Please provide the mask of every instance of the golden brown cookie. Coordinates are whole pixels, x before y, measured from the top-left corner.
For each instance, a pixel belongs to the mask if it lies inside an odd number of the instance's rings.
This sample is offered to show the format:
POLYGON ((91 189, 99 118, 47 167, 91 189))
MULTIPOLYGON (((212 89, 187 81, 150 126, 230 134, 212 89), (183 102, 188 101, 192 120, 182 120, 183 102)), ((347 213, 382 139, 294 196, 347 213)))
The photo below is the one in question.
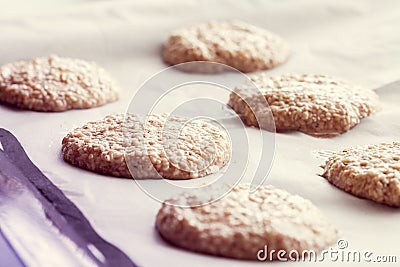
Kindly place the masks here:
POLYGON ((250 77, 260 91, 253 86, 245 85, 238 86, 230 95, 229 104, 242 118, 247 125, 258 127, 259 123, 256 118, 263 118, 262 114, 257 115, 257 108, 262 113, 266 113, 267 108, 263 109, 257 106, 266 106, 265 101, 259 101, 260 94, 266 99, 275 121, 276 130, 280 132, 287 131, 300 131, 311 135, 323 137, 332 137, 348 131, 355 126, 360 123, 361 119, 366 117, 380 109, 379 99, 376 93, 371 90, 362 88, 332 77, 325 75, 304 74, 300 75, 290 74, 278 76, 268 76, 263 73, 250 77), (255 113, 249 108, 249 104, 256 109, 255 113))
POLYGON ((337 187, 356 196, 369 199, 374 201, 392 206, 400 207, 400 142, 394 142, 392 143, 383 143, 375 145, 360 146, 346 149, 342 151, 335 153, 328 158, 325 164, 325 169, 322 175, 325 178, 331 183, 337 187))
POLYGON ((208 61, 226 64, 243 72, 250 72, 272 68, 279 64, 283 63, 289 57, 289 46, 281 37, 269 31, 243 22, 237 21, 230 22, 226 21, 213 21, 206 23, 187 27, 174 31, 164 45, 163 52, 163 58, 166 63, 173 65, 186 62, 195 61, 208 61))
POLYGON ((36 58, 29 61, 20 61, 6 64, 0 67, 0 101, 14 105, 20 108, 38 111, 54 112, 75 109, 85 109, 100 106, 118 99, 118 91, 113 80, 107 72, 94 63, 78 59, 66 58, 55 56, 36 58))
MULTIPOLYGON (((256 192, 249 194, 249 185, 239 185, 224 197, 208 205, 198 206, 187 208, 181 206, 192 206, 197 203, 197 195, 183 196, 168 201, 171 205, 164 204, 157 214, 156 223, 157 230, 164 239, 172 244, 182 248, 208 254, 241 259, 257 260, 257 254, 267 246, 269 251, 273 250, 277 251, 282 250, 286 252, 286 258, 291 250, 295 250, 301 255, 304 250, 312 250, 319 251, 334 243, 337 238, 337 231, 319 210, 308 200, 271 186, 262 186, 256 192)), ((207 191, 203 194, 211 193, 207 191)))
POLYGON ((120 177, 149 178, 158 178, 157 173, 164 178, 175 179, 188 179, 200 177, 219 171, 230 159, 230 140, 224 131, 215 125, 200 119, 189 121, 185 118, 163 114, 153 114, 147 117, 147 124, 143 116, 131 114, 125 118, 124 114, 110 115, 101 120, 88 123, 81 127, 75 129, 62 140, 62 151, 65 160, 80 167, 97 172, 120 177))

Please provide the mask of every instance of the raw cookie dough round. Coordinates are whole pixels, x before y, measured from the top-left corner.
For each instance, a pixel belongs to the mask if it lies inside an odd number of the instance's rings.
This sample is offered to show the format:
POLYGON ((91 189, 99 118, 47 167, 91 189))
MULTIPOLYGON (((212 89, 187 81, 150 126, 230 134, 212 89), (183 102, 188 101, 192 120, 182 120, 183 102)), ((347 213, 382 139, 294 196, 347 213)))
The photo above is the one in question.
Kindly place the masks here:
MULTIPOLYGON (((370 115, 380 109, 379 99, 376 93, 371 90, 358 87, 335 78, 324 75, 306 74, 298 75, 290 74, 279 76, 268 76, 264 74, 258 74, 250 78, 261 91, 256 90, 253 86, 243 85, 238 87, 231 93, 228 105, 241 115, 245 123, 250 126, 260 126, 254 114, 247 103, 252 103, 250 106, 265 105, 265 103, 253 102, 261 93, 269 105, 275 121, 276 130, 279 132, 297 130, 312 135, 322 137, 333 137, 348 131, 355 126, 360 123, 361 119, 370 115)), ((256 115, 258 119, 263 116, 256 115)))
MULTIPOLYGON (((179 247, 194 251, 232 258, 257 260, 258 251, 268 246, 268 251, 274 251, 285 250, 287 259, 289 251, 295 250, 301 255, 303 250, 321 250, 334 243, 337 239, 337 231, 319 210, 308 200, 271 186, 262 186, 256 192, 249 194, 249 185, 239 185, 223 198, 208 205, 189 208, 180 207, 178 204, 190 206, 191 202, 196 202, 196 196, 183 196, 169 202, 177 205, 170 205, 164 204, 157 214, 156 227, 161 236, 167 241, 179 247)), ((276 260, 276 252, 271 259, 276 260)))
POLYGON ((164 61, 172 65, 193 61, 211 61, 225 64, 244 72, 250 72, 272 68, 279 64, 283 63, 289 56, 289 45, 277 35, 264 29, 245 23, 237 21, 229 22, 219 22, 213 21, 206 23, 187 27, 174 31, 164 45, 163 52, 164 61))
POLYGON ((62 152, 65 160, 80 167, 100 173, 121 177, 148 178, 159 178, 157 174, 164 178, 175 179, 188 179, 200 177, 219 171, 230 159, 230 139, 222 129, 204 120, 198 119, 188 121, 185 117, 169 116, 165 114, 153 114, 147 117, 147 124, 143 117, 132 114, 124 118, 124 114, 117 115, 109 115, 102 120, 88 123, 74 130, 65 137, 62 142, 62 152))
POLYGON ((58 112, 73 109, 82 109, 100 106, 118 99, 118 92, 113 80, 106 71, 92 62, 88 62, 78 59, 65 58, 56 56, 36 58, 30 61, 20 61, 6 64, 0 67, 0 101, 14 105, 20 108, 38 111, 53 112, 58 112))
POLYGON ((337 187, 356 196, 369 199, 374 201, 392 206, 400 207, 400 142, 394 142, 392 143, 383 143, 375 145, 360 146, 346 149, 340 152, 335 153, 326 160, 324 173, 321 175, 331 183, 337 187))

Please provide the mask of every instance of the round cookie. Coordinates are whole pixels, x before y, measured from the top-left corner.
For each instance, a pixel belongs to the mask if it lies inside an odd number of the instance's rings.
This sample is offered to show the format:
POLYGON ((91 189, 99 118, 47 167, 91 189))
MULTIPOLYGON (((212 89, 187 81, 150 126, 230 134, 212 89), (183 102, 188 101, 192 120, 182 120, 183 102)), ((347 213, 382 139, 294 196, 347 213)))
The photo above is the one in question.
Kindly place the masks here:
MULTIPOLYGON (((257 260, 257 254, 267 246, 269 251, 285 250, 286 254, 283 258, 287 258, 291 250, 295 250, 301 255, 304 250, 321 250, 334 243, 337 239, 337 231, 311 202, 301 197, 270 186, 262 186, 256 192, 249 194, 249 185, 239 185, 223 198, 207 205, 185 208, 178 205, 191 206, 192 202, 196 203, 196 196, 184 196, 168 201, 176 205, 163 204, 157 215, 156 222, 156 227, 160 235, 167 241, 179 247, 198 252, 226 257, 242 259, 257 260)), ((276 252, 272 258, 266 260, 276 260, 276 252)))
POLYGON ((346 149, 340 152, 335 153, 328 158, 325 164, 325 169, 322 175, 325 178, 331 183, 337 187, 356 196, 369 199, 379 203, 387 204, 391 206, 400 207, 400 142, 394 142, 392 143, 383 143, 375 145, 360 146, 346 149))
POLYGON ((188 179, 200 177, 219 171, 230 159, 230 140, 224 131, 210 123, 199 119, 189 121, 185 118, 163 114, 153 114, 147 117, 146 123, 143 116, 118 114, 119 115, 109 115, 102 120, 88 123, 74 130, 65 137, 62 142, 62 152, 65 160, 80 167, 100 173, 121 177, 148 178, 157 178, 162 177, 170 179, 188 179))
POLYGON ((53 112, 58 112, 73 109, 82 109, 100 106, 118 99, 118 92, 113 80, 105 70, 99 67, 94 62, 87 62, 83 60, 59 57, 54 56, 37 58, 29 61, 20 61, 6 64, 0 67, 0 101, 14 105, 20 108, 38 111, 53 112))
POLYGON ((237 21, 230 22, 224 21, 221 22, 214 21, 206 23, 182 28, 173 32, 163 47, 163 58, 166 63, 173 65, 186 62, 195 61, 208 61, 226 64, 243 72, 250 72, 272 68, 279 64, 283 63, 289 57, 289 46, 282 38, 275 34, 264 29, 245 23, 237 21))
MULTIPOLYGON (((305 74, 299 75, 290 74, 279 76, 271 77, 264 74, 261 74, 250 77, 260 91, 251 86, 245 85, 240 86, 231 93, 228 105, 234 109, 242 118, 247 125, 258 127, 259 123, 256 118, 253 112, 249 107, 248 103, 253 103, 249 105, 257 109, 257 105, 266 105, 260 101, 255 102, 261 93, 267 102, 275 120, 275 124, 277 132, 290 131, 300 131, 312 135, 322 137, 333 137, 348 131, 355 126, 360 123, 361 119, 379 110, 380 108, 378 96, 371 90, 352 85, 343 81, 324 75, 305 74)), ((262 113, 256 117, 258 118, 262 117, 262 113)))

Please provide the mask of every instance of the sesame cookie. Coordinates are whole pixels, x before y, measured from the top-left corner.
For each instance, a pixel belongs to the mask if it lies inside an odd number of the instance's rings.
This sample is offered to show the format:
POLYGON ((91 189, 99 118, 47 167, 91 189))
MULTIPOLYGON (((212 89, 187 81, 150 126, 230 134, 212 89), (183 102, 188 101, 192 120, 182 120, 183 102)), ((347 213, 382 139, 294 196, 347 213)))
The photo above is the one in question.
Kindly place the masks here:
MULTIPOLYGON (((249 185, 239 185, 222 198, 207 205, 186 208, 178 205, 191 206, 192 202, 196 202, 196 196, 184 196, 168 201, 174 205, 163 204, 157 215, 156 222, 156 228, 163 238, 174 245, 190 250, 208 254, 241 259, 257 260, 257 254, 267 246, 269 251, 273 250, 277 251, 283 250, 287 253, 294 249, 301 255, 302 251, 312 249, 318 251, 334 243, 337 238, 337 231, 319 210, 308 200, 271 186, 262 186, 256 192, 249 194, 249 185)), ((276 261, 276 253, 272 259, 276 261)))
POLYGON ((201 177, 218 171, 230 160, 230 140, 224 131, 218 127, 204 120, 198 119, 189 121, 185 118, 163 114, 154 114, 147 116, 147 120, 142 116, 131 114, 124 117, 124 113, 117 115, 109 115, 102 120, 88 123, 70 132, 62 141, 62 152, 65 160, 80 167, 100 173, 121 177, 148 178, 157 178, 162 177, 172 179, 187 179, 201 177))
POLYGON ((400 142, 395 142, 391 143, 383 143, 375 145, 360 146, 346 149, 340 152, 335 153, 328 158, 325 164, 325 169, 322 175, 325 178, 331 183, 337 187, 356 196, 369 199, 374 201, 392 206, 400 207, 400 142))
POLYGON ((259 91, 252 86, 246 85, 240 86, 231 93, 228 105, 241 115, 245 123, 250 126, 258 127, 259 123, 256 118, 253 112, 256 112, 257 118, 261 118, 268 108, 261 109, 260 105, 267 105, 259 100, 259 94, 263 95, 269 106, 274 118, 277 132, 290 131, 300 131, 312 135, 322 137, 333 137, 348 131, 355 126, 360 123, 362 118, 366 117, 380 109, 379 100, 377 94, 371 90, 365 89, 325 75, 313 75, 309 74, 295 75, 291 74, 273 77, 262 74, 258 75, 254 75, 251 79, 259 89, 259 91), (248 107, 250 103, 257 110, 253 111, 248 107), (257 109, 260 110, 258 115, 257 109))
POLYGON ((273 33, 249 24, 237 21, 229 22, 219 22, 214 21, 180 29, 173 32, 163 47, 163 57, 165 62, 172 65, 193 61, 211 61, 225 64, 244 72, 250 72, 272 68, 279 64, 283 63, 289 57, 289 46, 282 38, 273 33))
POLYGON ((29 61, 20 61, 6 64, 0 67, 0 101, 14 105, 20 108, 38 111, 53 112, 65 111, 72 109, 82 109, 96 107, 117 100, 118 93, 114 82, 106 71, 92 62, 88 62, 78 59, 64 58, 55 56, 36 58, 29 61))

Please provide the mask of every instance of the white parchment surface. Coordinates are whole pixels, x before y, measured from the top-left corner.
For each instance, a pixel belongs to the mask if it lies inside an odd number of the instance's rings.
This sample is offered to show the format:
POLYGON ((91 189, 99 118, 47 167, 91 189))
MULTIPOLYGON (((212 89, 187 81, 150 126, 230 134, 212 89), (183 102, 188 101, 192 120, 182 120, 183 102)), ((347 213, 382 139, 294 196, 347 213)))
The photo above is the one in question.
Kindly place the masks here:
MULTIPOLYGON (((305 72, 330 74, 369 88, 381 88, 377 91, 381 98, 383 110, 368 118, 348 133, 333 139, 317 139, 301 133, 277 134, 275 155, 270 174, 266 182, 309 199, 325 213, 339 230, 341 237, 347 241, 351 250, 368 250, 377 255, 396 255, 400 262, 400 210, 357 198, 334 187, 318 175, 323 171, 318 167, 324 160, 316 156, 316 151, 341 149, 348 146, 398 140, 400 131, 400 84, 385 85, 400 79, 400 3, 396 1, 180 1, 169 1, 76 1, 69 5, 46 9, 47 1, 37 11, 22 15, 15 12, 9 15, 4 8, 0 13, 0 64, 52 53, 95 61, 106 69, 115 77, 121 89, 120 101, 102 107, 86 110, 77 110, 60 113, 44 113, 18 110, 7 106, 0 106, 0 126, 10 130, 22 143, 32 160, 85 214, 99 233, 108 240, 118 246, 141 266, 224 266, 228 264, 235 266, 259 266, 266 263, 232 260, 193 253, 173 247, 161 240, 154 229, 155 216, 160 204, 144 194, 132 180, 107 177, 74 167, 64 162, 60 156, 61 141, 68 131, 90 120, 100 119, 110 113, 125 112, 135 92, 145 80, 166 67, 160 57, 161 44, 167 37, 169 32, 177 27, 210 19, 239 19, 271 30, 283 36, 292 46, 292 54, 287 63, 267 72, 272 75, 290 72, 305 72)), ((330 266, 354 266, 356 263, 334 262, 327 261, 319 264, 330 266)), ((306 263, 289 263, 293 266, 310 266, 306 263)), ((250 137, 258 133, 256 129, 249 129, 250 137)), ((257 163, 251 157, 250 168, 254 168, 257 163)), ((279 266, 283 263, 267 263, 273 266, 279 266)), ((7 2, 1 5, 6 8, 7 2)))

